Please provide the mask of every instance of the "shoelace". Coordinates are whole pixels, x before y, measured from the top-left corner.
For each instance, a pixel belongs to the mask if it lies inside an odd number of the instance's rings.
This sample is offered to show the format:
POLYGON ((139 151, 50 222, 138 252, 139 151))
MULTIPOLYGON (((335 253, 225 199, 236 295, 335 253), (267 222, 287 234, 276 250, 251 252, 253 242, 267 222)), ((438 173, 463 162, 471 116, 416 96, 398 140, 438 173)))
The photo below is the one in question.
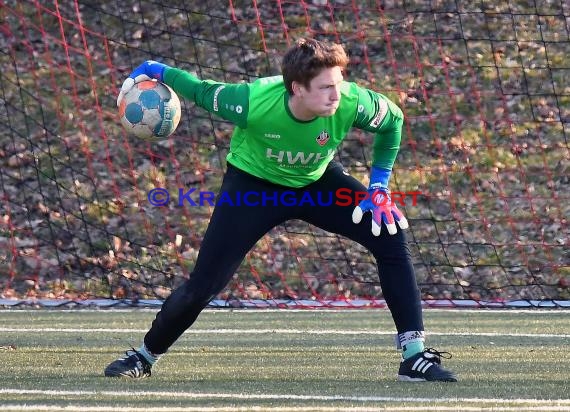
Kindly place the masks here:
POLYGON ((143 366, 144 369, 146 369, 146 365, 148 365, 148 363, 140 353, 135 349, 131 347, 131 349, 126 351, 125 353, 126 355, 127 356, 122 359, 126 359, 134 355, 136 356, 143 366))
POLYGON ((125 351, 126 358, 127 358, 133 355, 139 355, 138 351, 131 347, 131 349, 125 351))
POLYGON ((451 359, 453 355, 449 352, 443 351, 439 351, 433 348, 427 348, 424 350, 424 354, 426 353, 432 355, 435 362, 439 364, 441 363, 441 359, 451 359))

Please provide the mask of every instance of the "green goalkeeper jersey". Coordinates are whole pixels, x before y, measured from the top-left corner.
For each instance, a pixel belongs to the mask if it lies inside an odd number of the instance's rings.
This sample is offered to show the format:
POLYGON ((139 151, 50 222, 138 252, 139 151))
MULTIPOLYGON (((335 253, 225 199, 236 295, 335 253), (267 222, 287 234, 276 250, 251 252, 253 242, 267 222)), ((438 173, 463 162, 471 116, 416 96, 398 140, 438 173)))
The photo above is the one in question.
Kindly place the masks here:
POLYGON ((163 80, 178 94, 193 101, 199 106, 236 125, 231 140, 227 161, 236 167, 262 179, 288 187, 303 187, 319 179, 334 156, 337 148, 352 127, 375 133, 372 159, 375 166, 391 170, 400 146, 403 117, 402 111, 390 100, 382 94, 361 87, 354 83, 343 81, 341 88, 340 104, 334 115, 327 117, 318 117, 309 121, 301 121, 293 117, 288 105, 288 95, 281 76, 261 78, 251 83, 232 84, 199 79, 188 72, 175 68, 166 68, 163 80))

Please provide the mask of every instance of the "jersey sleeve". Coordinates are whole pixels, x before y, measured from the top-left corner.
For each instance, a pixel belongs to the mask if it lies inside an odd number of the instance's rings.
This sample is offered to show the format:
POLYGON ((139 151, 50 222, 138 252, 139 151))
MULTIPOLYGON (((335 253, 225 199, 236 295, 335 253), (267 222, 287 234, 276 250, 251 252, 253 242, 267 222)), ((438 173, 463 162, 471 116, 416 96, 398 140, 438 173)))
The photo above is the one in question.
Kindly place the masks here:
POLYGON ((163 79, 165 83, 169 86, 179 95, 194 102, 198 106, 203 108, 209 112, 235 124, 240 127, 245 128, 247 125, 247 118, 249 107, 249 86, 247 83, 237 84, 217 82, 210 80, 202 80, 188 72, 181 69, 169 67, 165 71, 163 79))
POLYGON ((375 166, 386 169, 391 170, 398 153, 401 141, 403 118, 403 114, 401 110, 398 106, 385 96, 371 90, 356 86, 359 97, 358 108, 356 117, 353 126, 363 130, 375 133, 373 146, 372 163, 375 166))

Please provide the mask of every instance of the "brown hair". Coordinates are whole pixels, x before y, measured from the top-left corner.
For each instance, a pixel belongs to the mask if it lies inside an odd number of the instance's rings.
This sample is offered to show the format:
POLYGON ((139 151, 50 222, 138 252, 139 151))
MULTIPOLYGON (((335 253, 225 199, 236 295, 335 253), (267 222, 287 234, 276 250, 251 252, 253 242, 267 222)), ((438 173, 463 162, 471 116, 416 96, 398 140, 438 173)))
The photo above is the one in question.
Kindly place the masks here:
POLYGON ((339 44, 328 44, 314 39, 304 38, 297 41, 295 45, 286 52, 283 58, 281 68, 285 86, 289 94, 293 95, 292 83, 295 81, 300 83, 307 88, 310 86, 310 81, 319 74, 322 69, 340 66, 344 70, 348 63, 348 57, 343 47, 339 44))

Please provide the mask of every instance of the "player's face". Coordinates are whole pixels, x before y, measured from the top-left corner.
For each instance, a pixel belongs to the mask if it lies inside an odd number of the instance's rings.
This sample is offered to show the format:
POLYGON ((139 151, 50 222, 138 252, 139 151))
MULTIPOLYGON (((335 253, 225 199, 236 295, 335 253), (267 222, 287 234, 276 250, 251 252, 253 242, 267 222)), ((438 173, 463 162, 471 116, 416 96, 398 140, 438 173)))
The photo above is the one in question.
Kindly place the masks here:
POLYGON ((326 117, 334 114, 339 106, 341 95, 340 90, 343 79, 342 71, 340 67, 324 68, 316 77, 311 80, 309 89, 300 85, 300 96, 302 99, 302 104, 306 111, 316 116, 326 117))

